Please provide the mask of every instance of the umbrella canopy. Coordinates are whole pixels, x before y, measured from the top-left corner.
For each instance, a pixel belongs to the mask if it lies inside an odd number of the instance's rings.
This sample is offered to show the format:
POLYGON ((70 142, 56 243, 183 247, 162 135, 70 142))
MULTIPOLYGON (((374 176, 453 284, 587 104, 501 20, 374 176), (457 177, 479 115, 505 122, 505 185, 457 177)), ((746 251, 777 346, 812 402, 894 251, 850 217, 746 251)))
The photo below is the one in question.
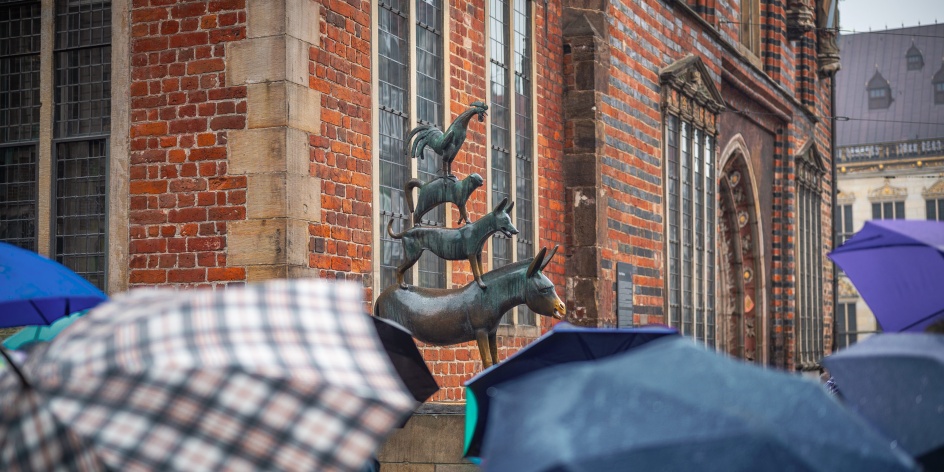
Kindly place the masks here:
POLYGON ((88 310, 83 310, 57 320, 47 326, 27 326, 21 329, 3 341, 3 347, 14 350, 18 350, 34 343, 50 341, 63 330, 70 325, 80 317, 85 315, 88 310))
POLYGON ((9 327, 39 325, 47 325, 62 317, 81 310, 93 307, 107 299, 106 295, 97 288, 77 274, 59 263, 32 252, 0 241, 0 327, 9 327))
POLYGON ((424 402, 440 389, 417 347, 411 333, 396 322, 376 317, 371 317, 379 338, 392 363, 401 379, 418 402, 424 402))
POLYGON ((491 398, 490 424, 483 445, 483 464, 486 470, 544 471, 620 471, 624 470, 693 471, 904 471, 917 469, 912 460, 826 393, 821 386, 810 380, 734 360, 695 345, 690 339, 673 337, 653 341, 642 347, 595 362, 574 363, 544 370, 494 387, 489 392, 491 398))
POLYGON ((558 323, 553 329, 504 361, 485 370, 466 382, 466 420, 465 457, 476 457, 480 454, 482 442, 488 423, 490 402, 486 393, 489 388, 499 384, 545 368, 566 363, 606 358, 668 335, 678 335, 677 329, 654 326, 624 329, 610 328, 589 328, 577 327, 567 323, 558 323))
POLYGON ((358 284, 298 279, 235 287, 219 291, 140 290, 118 297, 88 313, 51 342, 36 349, 21 368, 30 388, 8 370, 0 378, 0 470, 210 470, 359 470, 388 432, 408 414, 415 403, 392 367, 363 308, 362 292, 358 284))
POLYGON ((937 467, 927 470, 944 470, 944 335, 919 333, 886 333, 870 337, 822 360, 834 378, 840 392, 850 407, 861 414, 887 436, 896 440, 901 447, 916 457, 937 455, 937 467))
POLYGON ((862 229, 842 245, 830 253, 829 257, 839 265, 851 280, 872 311, 883 330, 887 332, 920 331, 936 321, 944 319, 944 292, 941 288, 941 282, 944 278, 944 222, 917 220, 868 220, 862 229))

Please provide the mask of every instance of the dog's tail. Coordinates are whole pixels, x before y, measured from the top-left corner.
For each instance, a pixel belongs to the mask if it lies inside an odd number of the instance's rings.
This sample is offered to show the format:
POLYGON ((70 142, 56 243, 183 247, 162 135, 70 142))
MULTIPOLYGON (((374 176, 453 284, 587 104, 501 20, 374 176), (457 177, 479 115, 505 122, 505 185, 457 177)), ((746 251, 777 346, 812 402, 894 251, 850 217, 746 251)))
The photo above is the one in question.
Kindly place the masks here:
POLYGON ((388 223, 387 227, 387 231, 389 236, 395 239, 401 239, 404 235, 409 229, 409 228, 398 234, 393 233, 392 227, 393 225, 393 219, 391 219, 388 223))
POLYGON ((404 189, 408 206, 410 213, 415 213, 415 208, 412 189, 422 187, 422 182, 417 179, 409 179, 405 184, 404 189))

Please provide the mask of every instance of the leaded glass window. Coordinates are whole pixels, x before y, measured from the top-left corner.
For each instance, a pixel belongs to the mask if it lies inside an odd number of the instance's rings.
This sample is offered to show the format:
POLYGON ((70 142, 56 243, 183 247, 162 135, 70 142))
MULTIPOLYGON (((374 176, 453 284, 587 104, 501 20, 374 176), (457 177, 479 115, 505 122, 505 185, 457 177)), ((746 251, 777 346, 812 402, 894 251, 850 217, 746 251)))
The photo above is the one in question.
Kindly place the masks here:
POLYGON ((852 302, 841 303, 837 303, 837 309, 835 325, 835 345, 836 349, 843 349, 857 342, 857 336, 856 303, 852 302))
MULTIPOLYGON (((433 125, 443 130, 444 112, 444 75, 443 12, 442 0, 382 0, 378 5, 378 139, 380 170, 379 195, 380 219, 380 281, 382 288, 396 283, 396 269, 403 260, 401 241, 388 237, 386 229, 389 221, 393 220, 393 231, 399 233, 411 226, 412 217, 405 202, 404 184, 414 176, 425 183, 441 175, 443 161, 432 150, 426 149, 424 159, 412 159, 408 154, 406 139, 410 129, 417 125, 433 125), (416 77, 414 91, 411 86, 411 77, 416 77)), ((415 267, 418 284, 425 287, 444 288, 446 284, 446 262, 432 254, 425 252, 415 267)), ((445 226, 446 206, 440 206, 424 215, 422 225, 445 226)), ((405 273, 405 281, 411 284, 414 278, 414 269, 405 273)))
POLYGON ((716 340, 715 305, 715 202, 716 198, 715 137, 704 128, 673 114, 666 114, 664 145, 667 252, 666 271, 667 318, 670 325, 678 328, 681 333, 714 347, 716 340))
POLYGON ((872 202, 872 219, 905 219, 905 212, 904 201, 881 201, 881 202, 872 202))
MULTIPOLYGON (((519 231, 514 240, 497 233, 492 239, 492 269, 517 261, 533 257, 535 250, 533 182, 534 175, 532 101, 532 43, 531 2, 527 0, 489 0, 489 86, 491 207, 493 208, 506 198, 515 203, 515 224, 519 231)), ((522 307, 515 316, 514 309, 504 316, 501 323, 536 324, 535 314, 522 307)))
POLYGON ((938 198, 936 199, 930 199, 926 200, 926 215, 928 220, 944 221, 944 198, 938 198))
POLYGON ((57 0, 56 9, 54 53, 55 73, 55 103, 53 156, 54 208, 53 215, 54 253, 57 260, 101 288, 105 285, 106 251, 106 178, 110 127, 111 41, 111 2, 99 0, 57 0))
POLYGON ((843 204, 837 206, 835 218, 837 219, 838 227, 837 246, 842 244, 854 234, 853 227, 853 221, 852 204, 843 204))
POLYGON ((797 366, 802 369, 811 369, 817 366, 824 353, 823 338, 823 287, 822 211, 821 180, 823 172, 817 163, 818 159, 811 148, 807 153, 797 158, 797 221, 795 242, 796 278, 796 298, 797 366))
POLYGON ((36 251, 37 189, 37 161, 40 115, 40 98, 39 94, 41 5, 39 1, 0 5, 0 240, 30 250, 36 251))

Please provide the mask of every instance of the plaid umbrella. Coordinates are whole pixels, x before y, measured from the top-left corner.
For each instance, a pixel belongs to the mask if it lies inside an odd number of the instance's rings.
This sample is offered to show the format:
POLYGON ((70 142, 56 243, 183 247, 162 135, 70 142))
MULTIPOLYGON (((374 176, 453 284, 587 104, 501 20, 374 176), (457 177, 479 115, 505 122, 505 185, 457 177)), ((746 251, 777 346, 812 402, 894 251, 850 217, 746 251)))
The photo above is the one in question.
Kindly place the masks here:
POLYGON ((0 373, 0 470, 265 470, 359 470, 392 428, 400 422, 416 404, 391 365, 362 306, 362 293, 357 284, 307 280, 273 282, 215 291, 142 290, 117 297, 90 312, 52 342, 33 353, 19 371, 0 373))

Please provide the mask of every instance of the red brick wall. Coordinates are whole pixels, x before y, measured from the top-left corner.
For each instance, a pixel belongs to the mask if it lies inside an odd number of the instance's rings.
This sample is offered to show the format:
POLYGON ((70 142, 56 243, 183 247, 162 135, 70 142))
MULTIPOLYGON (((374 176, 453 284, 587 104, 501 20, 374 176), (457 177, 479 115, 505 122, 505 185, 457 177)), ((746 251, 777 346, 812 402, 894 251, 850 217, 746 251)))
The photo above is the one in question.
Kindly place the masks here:
POLYGON ((133 0, 131 7, 130 109, 131 114, 129 283, 131 287, 146 285, 208 286, 245 281, 245 268, 228 266, 226 259, 226 222, 245 218, 246 177, 227 175, 227 130, 244 128, 246 123, 246 87, 225 87, 224 46, 226 42, 242 39, 246 33, 245 0, 133 0))

